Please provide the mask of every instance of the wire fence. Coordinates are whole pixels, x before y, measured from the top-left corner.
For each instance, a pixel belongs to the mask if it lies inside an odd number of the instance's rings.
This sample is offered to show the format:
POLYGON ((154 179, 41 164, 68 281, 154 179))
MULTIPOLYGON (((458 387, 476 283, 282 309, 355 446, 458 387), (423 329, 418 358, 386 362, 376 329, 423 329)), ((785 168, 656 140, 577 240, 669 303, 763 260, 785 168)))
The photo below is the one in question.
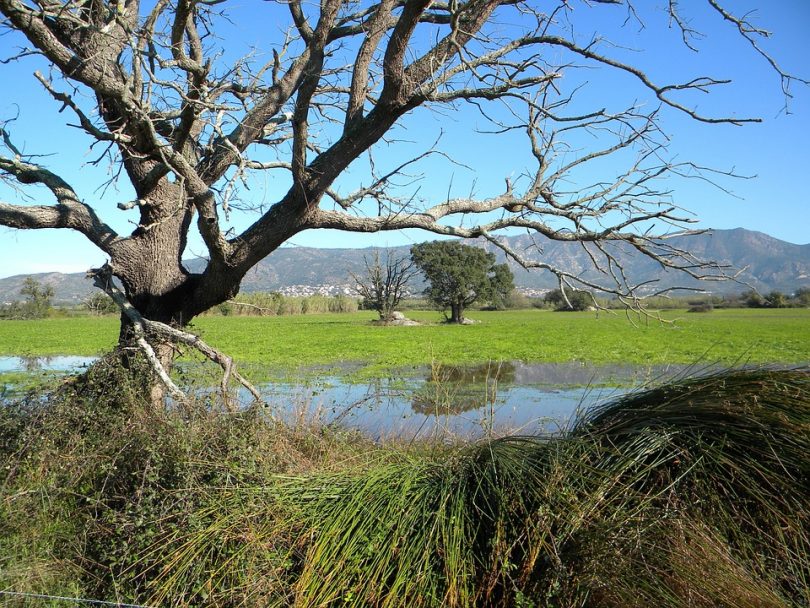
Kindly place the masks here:
POLYGON ((62 602, 78 606, 90 605, 93 606, 103 606, 119 608, 153 608, 145 605, 91 599, 61 596, 0 590, 0 600, 4 597, 16 597, 22 599, 44 600, 62 602))

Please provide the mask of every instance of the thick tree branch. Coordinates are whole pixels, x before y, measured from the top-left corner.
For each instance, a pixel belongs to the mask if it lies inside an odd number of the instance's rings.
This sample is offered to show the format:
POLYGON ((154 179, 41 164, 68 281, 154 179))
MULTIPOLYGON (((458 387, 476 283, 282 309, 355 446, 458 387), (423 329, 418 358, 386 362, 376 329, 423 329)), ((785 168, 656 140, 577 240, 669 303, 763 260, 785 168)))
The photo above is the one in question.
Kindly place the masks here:
MULTIPOLYGON (((4 175, 9 176, 21 184, 41 184, 48 188, 56 199, 56 206, 36 206, 11 204, 0 202, 0 225, 16 228, 27 229, 68 228, 80 232, 103 251, 108 253, 119 238, 116 232, 100 220, 92 207, 80 201, 74 190, 62 178, 42 167, 22 160, 17 156, 10 158, 0 156, 0 178, 4 175)), ((0 133, 7 138, 7 133, 1 128, 0 133)))
POLYGON ((358 120, 362 118, 363 108, 368 95, 369 69, 375 53, 385 33, 389 27, 390 17, 393 7, 397 4, 396 0, 382 0, 371 17, 367 25, 367 32, 359 49, 354 66, 344 125, 344 130, 349 130, 357 125, 358 120))

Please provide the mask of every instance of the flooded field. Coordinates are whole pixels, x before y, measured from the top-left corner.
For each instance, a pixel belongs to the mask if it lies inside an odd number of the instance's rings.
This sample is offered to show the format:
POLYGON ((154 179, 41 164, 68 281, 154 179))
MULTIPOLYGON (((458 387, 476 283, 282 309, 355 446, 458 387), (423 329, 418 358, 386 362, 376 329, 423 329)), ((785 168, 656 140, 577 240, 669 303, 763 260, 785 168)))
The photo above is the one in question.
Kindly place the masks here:
MULTIPOLYGON (((342 375, 334 370, 321 372, 312 370, 281 382, 265 382, 258 385, 269 412, 291 423, 304 422, 345 427, 360 430, 374 437, 454 437, 463 438, 506 433, 530 434, 556 432, 568 426, 578 413, 598 403, 644 385, 683 373, 686 366, 645 367, 628 365, 534 364, 504 362, 472 366, 439 366, 404 369, 370 381, 356 382, 350 380, 350 367, 342 375)), ((91 357, 0 357, 0 373, 5 373, 10 380, 3 382, 4 395, 12 395, 21 374, 58 375, 80 371, 95 360, 91 357)), ((214 385, 202 386, 195 380, 201 393, 212 391, 214 385)), ((241 403, 251 403, 247 392, 239 394, 241 403)))

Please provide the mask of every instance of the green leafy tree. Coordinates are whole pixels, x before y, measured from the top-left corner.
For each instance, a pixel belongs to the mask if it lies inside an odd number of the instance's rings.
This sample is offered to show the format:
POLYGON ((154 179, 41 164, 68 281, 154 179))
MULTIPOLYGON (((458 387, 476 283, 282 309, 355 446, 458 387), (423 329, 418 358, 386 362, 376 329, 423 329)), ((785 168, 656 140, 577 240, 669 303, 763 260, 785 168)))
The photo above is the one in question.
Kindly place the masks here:
POLYGON ((768 294, 765 298, 765 302, 767 307, 772 308, 784 308, 788 306, 788 300, 786 296, 781 292, 774 290, 768 294))
POLYGON ((798 307, 810 307, 810 288, 799 288, 794 295, 793 300, 794 305, 798 307))
POLYGON ((513 275, 506 264, 496 264, 495 255, 480 248, 464 245, 457 241, 439 241, 419 244, 411 248, 411 255, 415 264, 425 275, 430 285, 425 291, 425 295, 435 304, 445 310, 451 310, 449 322, 461 324, 464 320, 464 310, 475 302, 503 302, 514 288, 513 275))
POLYGON ((743 293, 741 297, 746 307, 753 308, 761 308, 767 305, 765 300, 762 295, 757 292, 753 290, 743 293))
POLYGON ((31 277, 27 277, 24 281, 20 293, 26 299, 21 307, 21 317, 31 319, 46 317, 51 307, 54 294, 53 286, 44 285, 31 277))

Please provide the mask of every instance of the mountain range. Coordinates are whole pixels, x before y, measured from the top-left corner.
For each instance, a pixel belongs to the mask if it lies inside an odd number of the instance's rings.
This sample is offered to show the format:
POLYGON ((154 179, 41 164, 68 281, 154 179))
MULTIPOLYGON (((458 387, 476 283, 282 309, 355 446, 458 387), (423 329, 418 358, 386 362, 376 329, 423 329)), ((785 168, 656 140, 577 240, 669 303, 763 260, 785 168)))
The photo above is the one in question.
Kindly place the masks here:
MULTIPOLYGON (((699 235, 674 239, 673 244, 689 251, 698 258, 714 260, 743 270, 739 277, 746 285, 733 282, 700 282, 677 272, 663 270, 657 262, 621 246, 615 251, 627 275, 637 282, 656 281, 657 287, 697 287, 716 294, 741 292, 749 285, 764 293, 774 290, 789 293, 800 287, 810 287, 810 244, 798 245, 779 240, 763 233, 739 228, 730 230, 717 230, 699 235)), ((301 295, 313 293, 349 293, 352 283, 350 273, 363 275, 364 259, 374 255, 376 248, 355 248, 329 249, 302 247, 283 247, 272 253, 247 274, 242 284, 242 292, 271 291, 301 295)), ((592 270, 589 255, 581 244, 548 240, 526 235, 507 237, 508 244, 515 251, 528 252, 537 259, 589 278, 598 278, 598 271, 592 270)), ((56 304, 79 303, 94 291, 90 281, 83 273, 66 274, 54 272, 29 275, 18 275, 0 279, 0 303, 20 299, 19 291, 25 278, 31 276, 42 283, 54 287, 56 304)), ((545 271, 527 271, 511 263, 517 288, 530 293, 550 289, 556 286, 556 277, 545 271)), ((200 271, 206 262, 198 258, 185 262, 190 271, 200 271)), ((504 261, 504 254, 490 243, 477 243, 496 253, 500 261, 504 261)), ((390 249, 394 256, 407 256, 409 250, 407 246, 390 249)))

